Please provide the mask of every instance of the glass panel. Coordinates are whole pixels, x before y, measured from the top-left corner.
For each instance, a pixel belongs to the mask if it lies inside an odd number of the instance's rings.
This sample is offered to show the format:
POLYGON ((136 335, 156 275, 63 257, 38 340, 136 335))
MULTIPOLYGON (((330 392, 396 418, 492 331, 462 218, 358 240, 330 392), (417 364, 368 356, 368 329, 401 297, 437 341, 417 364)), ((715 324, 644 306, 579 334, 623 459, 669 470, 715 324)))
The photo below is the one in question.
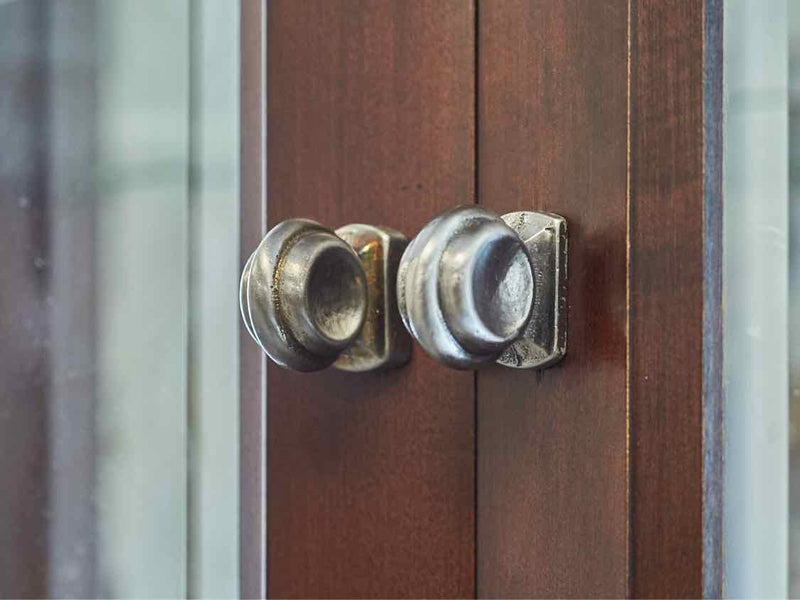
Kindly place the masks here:
POLYGON ((789 546, 790 568, 789 591, 790 597, 800 597, 800 3, 790 0, 788 17, 789 41, 789 185, 790 193, 789 216, 789 324, 788 335, 789 339, 790 435, 790 529, 789 546))
POLYGON ((183 597, 186 591, 187 485, 187 409, 189 254, 188 244, 189 208, 189 0, 135 0, 97 3, 97 172, 99 177, 96 232, 97 337, 97 441, 98 560, 102 596, 150 597, 154 596, 183 597))
POLYGON ((788 342, 787 335, 788 219, 788 87, 787 0, 732 0, 724 4, 726 118, 724 175, 725 361, 726 410, 725 425, 726 451, 725 539, 726 591, 730 597, 785 597, 787 593, 788 487, 788 342))
POLYGON ((3 145, 0 154, 0 319, 4 340, 0 348, 0 465, 8 492, 0 495, 0 580, 5 596, 232 597, 238 594, 238 51, 238 3, 213 0, 14 0, 0 2, 0 129, 3 145))
POLYGON ((189 597, 238 597, 239 457, 239 315, 238 294, 239 272, 239 1, 191 0, 191 48, 190 233, 189 412, 190 458, 189 597))

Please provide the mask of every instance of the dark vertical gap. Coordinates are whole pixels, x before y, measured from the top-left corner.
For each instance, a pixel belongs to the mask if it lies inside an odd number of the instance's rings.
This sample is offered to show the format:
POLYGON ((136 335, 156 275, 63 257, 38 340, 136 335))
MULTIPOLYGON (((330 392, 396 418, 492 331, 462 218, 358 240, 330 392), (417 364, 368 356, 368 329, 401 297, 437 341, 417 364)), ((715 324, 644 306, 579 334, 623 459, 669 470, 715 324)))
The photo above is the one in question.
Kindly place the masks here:
MULTIPOLYGON (((261 489, 260 493, 261 511, 261 534, 263 538, 261 564, 261 596, 269 599, 269 550, 270 546, 269 525, 269 454, 269 374, 267 357, 263 352, 259 352, 261 364, 260 374, 261 432, 261 489)), ((259 37, 260 43, 260 76, 261 120, 261 171, 261 223, 259 239, 266 235, 269 224, 269 136, 268 132, 269 124, 269 11, 266 0, 261 0, 259 37)))
POLYGON ((478 371, 474 370, 473 384, 474 404, 474 540, 473 544, 474 562, 474 592, 475 598, 478 598, 478 500, 478 445, 479 440, 478 433, 479 422, 478 417, 478 371))
MULTIPOLYGON (((479 128, 480 100, 479 96, 480 84, 479 69, 480 11, 479 0, 474 0, 474 105, 473 109, 474 131, 473 165, 474 189, 474 198, 475 204, 480 204, 479 146, 479 128)), ((478 512, 479 492, 478 482, 479 468, 478 454, 479 448, 479 439, 478 430, 479 424, 478 371, 474 369, 473 373, 474 435, 474 462, 473 471, 474 483, 474 538, 473 542, 474 594, 477 599, 479 595, 479 587, 478 576, 479 568, 478 555, 479 547, 478 512)))
POLYGON ((480 80, 479 77, 479 41, 480 35, 479 0, 475 0, 474 7, 474 87, 473 91, 474 101, 473 108, 474 146, 473 150, 474 204, 480 204, 480 198, 479 157, 479 113, 480 108, 479 99, 480 80))

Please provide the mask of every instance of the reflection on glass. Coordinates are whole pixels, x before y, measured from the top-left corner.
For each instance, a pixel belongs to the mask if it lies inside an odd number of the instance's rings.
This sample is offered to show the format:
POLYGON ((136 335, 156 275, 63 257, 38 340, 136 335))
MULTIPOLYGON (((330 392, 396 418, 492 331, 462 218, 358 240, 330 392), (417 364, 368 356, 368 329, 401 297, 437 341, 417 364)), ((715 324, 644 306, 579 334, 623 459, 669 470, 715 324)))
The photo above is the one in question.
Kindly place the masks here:
POLYGON ((14 383, 0 391, 0 433, 5 492, 0 495, 0 581, 9 596, 133 597, 236 596, 238 592, 238 332, 236 295, 238 252, 238 3, 207 0, 23 1, 0 2, 0 130, 3 136, 0 158, 0 319, 4 338, 0 356, 0 381, 14 383))
POLYGON ((725 45, 725 87, 726 91, 724 189, 725 344, 724 348, 726 405, 725 430, 726 447, 725 532, 726 590, 730 597, 785 597, 787 593, 788 487, 788 341, 787 337, 788 151, 788 89, 787 0, 733 0, 725 3, 724 25, 725 45))

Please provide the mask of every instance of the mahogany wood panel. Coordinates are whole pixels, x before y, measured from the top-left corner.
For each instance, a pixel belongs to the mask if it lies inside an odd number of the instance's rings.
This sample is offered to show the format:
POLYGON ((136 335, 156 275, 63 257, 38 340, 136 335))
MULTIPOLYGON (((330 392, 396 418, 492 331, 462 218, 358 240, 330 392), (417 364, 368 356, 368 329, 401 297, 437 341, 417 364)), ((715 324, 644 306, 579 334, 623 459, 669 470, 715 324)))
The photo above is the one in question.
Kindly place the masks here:
POLYGON ((721 275, 721 73, 721 2, 682 1, 665 3, 642 1, 633 3, 631 62, 630 359, 632 573, 630 590, 635 597, 722 597, 721 536, 722 518, 721 275))
POLYGON ((538 374, 488 369, 478 376, 478 591, 480 596, 711 596, 720 594, 721 461, 720 339, 720 84, 719 3, 690 1, 544 2, 487 0, 479 4, 478 149, 479 202, 499 212, 526 207, 555 211, 569 219, 569 352, 561 365, 538 374))
MULTIPOLYGON (((329 370, 314 374, 292 373, 271 365, 268 372, 268 593, 276 597, 465 597, 474 595, 474 374, 446 369, 416 351, 411 364, 402 370, 379 374, 348 374, 329 370)), ((474 201, 474 104, 475 16, 472 3, 461 0, 430 0, 419 2, 301 2, 277 0, 268 4, 268 212, 270 225, 289 217, 310 217, 335 228, 352 221, 388 225, 412 235, 437 214, 458 203, 474 201)))
POLYGON ((553 211, 567 218, 569 235, 569 312, 567 357, 557 366, 543 371, 518 371, 492 366, 478 374, 478 592, 480 597, 621 597, 627 594, 626 326, 627 102, 627 0, 600 2, 531 2, 526 0, 492 1, 479 2, 478 133, 479 203, 499 213, 524 209, 553 211))

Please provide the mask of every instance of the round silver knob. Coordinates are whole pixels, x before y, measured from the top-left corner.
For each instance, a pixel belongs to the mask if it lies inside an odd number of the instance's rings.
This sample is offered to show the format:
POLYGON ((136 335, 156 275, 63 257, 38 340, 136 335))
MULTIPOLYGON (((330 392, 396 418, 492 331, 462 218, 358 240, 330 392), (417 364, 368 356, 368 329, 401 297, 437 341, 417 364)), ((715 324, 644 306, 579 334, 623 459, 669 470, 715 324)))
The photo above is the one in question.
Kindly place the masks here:
POLYGON ((426 352, 441 362, 457 368, 469 368, 495 359, 524 333, 530 319, 534 301, 535 279, 529 251, 520 236, 499 217, 484 209, 470 206, 453 209, 430 222, 409 245, 402 257, 398 273, 398 305, 404 324, 426 352))
POLYGON ((240 306, 244 322, 250 335, 275 362, 285 367, 301 371, 315 371, 329 366, 359 335, 365 320, 367 308, 367 282, 362 264, 351 246, 333 232, 313 221, 302 219, 288 219, 271 229, 245 264, 240 284, 240 306))

